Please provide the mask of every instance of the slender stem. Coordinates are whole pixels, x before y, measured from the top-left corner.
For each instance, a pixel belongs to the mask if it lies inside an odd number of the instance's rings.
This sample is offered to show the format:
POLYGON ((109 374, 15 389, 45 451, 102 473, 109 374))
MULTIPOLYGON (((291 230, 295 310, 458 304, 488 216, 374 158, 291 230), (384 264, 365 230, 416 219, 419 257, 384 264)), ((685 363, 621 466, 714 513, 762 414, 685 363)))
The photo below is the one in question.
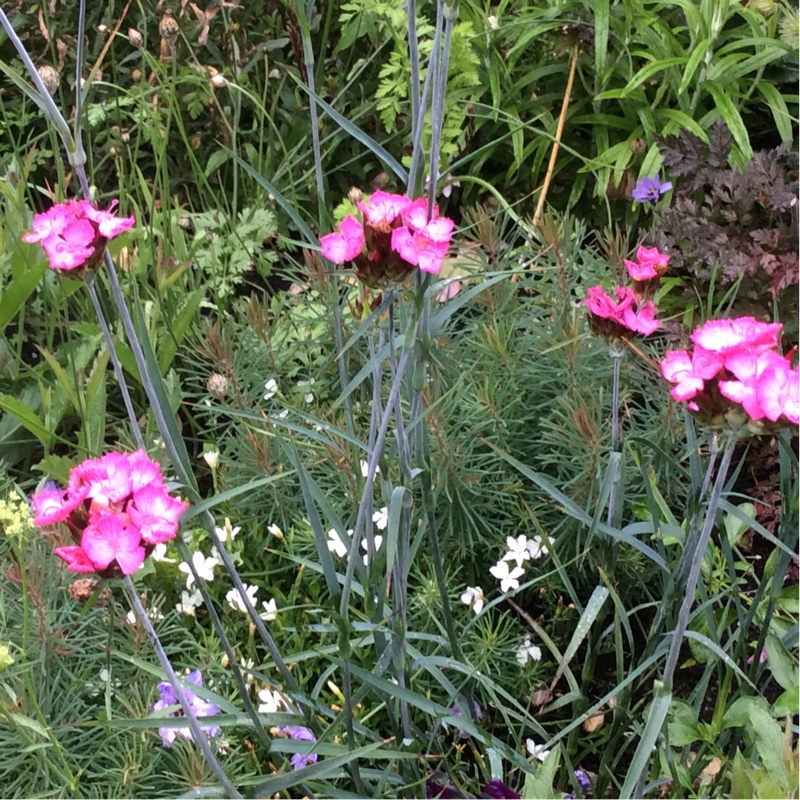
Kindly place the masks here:
MULTIPOLYGON (((609 352, 613 361, 612 411, 611 453, 617 453, 620 439, 619 404, 621 361, 625 354, 624 350, 609 346, 609 352)), ((612 526, 616 513, 616 504, 620 475, 620 464, 617 463, 609 495, 607 515, 607 525, 612 526)))
POLYGON ((341 308, 339 302, 338 285, 334 279, 330 284, 331 307, 333 318, 334 343, 336 347, 338 372, 341 394, 344 398, 343 405, 348 432, 352 438, 355 438, 355 428, 351 398, 350 394, 345 394, 349 383, 347 363, 347 356, 343 351, 344 345, 343 341, 341 308))
POLYGON ((686 585, 683 601, 679 611, 677 623, 673 632, 662 679, 667 690, 671 691, 674 672, 676 667, 684 635, 688 626, 691 611, 695 598, 695 592, 700 573, 703 556, 715 525, 717 508, 723 491, 737 438, 731 433, 725 447, 708 504, 704 525, 695 549, 691 556, 691 566, 686 585))
MULTIPOLYGON (((410 68, 410 84, 411 122, 412 140, 418 125, 422 125, 421 112, 420 67, 419 43, 416 22, 416 0, 407 0, 407 26, 410 68)), ((409 171, 409 191, 413 190, 416 179, 416 175, 409 171)))
POLYGON ((94 273, 85 273, 84 280, 90 295, 98 321, 105 339, 116 378, 122 394, 123 400, 130 422, 132 431, 138 448, 145 449, 145 444, 132 402, 126 380, 115 350, 114 344, 94 283, 94 273))
POLYGON ((207 737, 203 731, 180 683, 173 669, 146 611, 143 606, 130 576, 126 576, 122 582, 137 617, 144 629, 149 639, 158 659, 182 709, 195 742, 199 745, 203 755, 225 791, 228 797, 236 798, 242 797, 225 773, 212 750, 207 737))

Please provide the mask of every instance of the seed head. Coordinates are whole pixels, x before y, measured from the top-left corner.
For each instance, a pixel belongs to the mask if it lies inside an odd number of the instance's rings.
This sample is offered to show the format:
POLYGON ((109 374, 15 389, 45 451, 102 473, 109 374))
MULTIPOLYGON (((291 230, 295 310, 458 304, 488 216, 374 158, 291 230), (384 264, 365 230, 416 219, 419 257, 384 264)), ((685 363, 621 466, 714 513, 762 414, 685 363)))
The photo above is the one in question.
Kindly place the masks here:
POLYGON ((52 97, 58 88, 60 81, 60 76, 57 70, 53 67, 49 65, 43 65, 38 68, 39 75, 47 90, 52 97))
POLYGON ((128 28, 128 37, 131 44, 138 49, 142 47, 143 43, 143 36, 141 32, 134 28, 128 28))

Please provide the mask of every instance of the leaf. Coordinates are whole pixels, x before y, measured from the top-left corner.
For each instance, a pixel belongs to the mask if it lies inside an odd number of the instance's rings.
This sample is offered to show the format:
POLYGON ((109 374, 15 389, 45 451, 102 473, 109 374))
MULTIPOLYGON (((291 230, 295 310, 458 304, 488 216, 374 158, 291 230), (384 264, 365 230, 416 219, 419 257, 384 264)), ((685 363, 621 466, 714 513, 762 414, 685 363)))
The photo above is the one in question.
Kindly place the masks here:
POLYGON ((685 64, 689 59, 685 56, 675 56, 652 62, 644 67, 636 73, 623 90, 619 97, 627 97, 640 85, 660 72, 671 67, 685 64))
POLYGON ((8 413, 22 425, 40 441, 44 446, 49 448, 53 443, 55 438, 53 433, 47 430, 40 418, 26 405, 11 395, 3 394, 0 397, 0 408, 8 413))
POLYGON ((550 798, 556 796, 553 786, 555 776, 560 763, 561 748, 551 750, 545 761, 538 765, 533 772, 527 774, 520 797, 526 800, 534 800, 538 798, 550 798))
POLYGON ((766 638, 765 644, 767 655, 767 663, 772 674, 778 684, 785 690, 796 689, 800 680, 797 660, 786 649, 778 637, 770 632, 766 638))
POLYGON ((725 121, 745 160, 749 160, 753 157, 753 153, 748 134, 740 114, 727 92, 717 82, 709 80, 703 83, 703 87, 710 93, 720 114, 725 121))
POLYGON ((662 685, 660 692, 651 704, 643 732, 632 761, 628 769, 624 783, 619 795, 620 800, 626 800, 632 797, 637 784, 648 768, 649 762, 669 710, 672 698, 671 693, 664 691, 662 685))
POLYGON ((667 719, 668 742, 670 746, 681 747, 688 745, 703 738, 699 729, 697 713, 688 701, 678 698, 674 698, 671 703, 667 719))

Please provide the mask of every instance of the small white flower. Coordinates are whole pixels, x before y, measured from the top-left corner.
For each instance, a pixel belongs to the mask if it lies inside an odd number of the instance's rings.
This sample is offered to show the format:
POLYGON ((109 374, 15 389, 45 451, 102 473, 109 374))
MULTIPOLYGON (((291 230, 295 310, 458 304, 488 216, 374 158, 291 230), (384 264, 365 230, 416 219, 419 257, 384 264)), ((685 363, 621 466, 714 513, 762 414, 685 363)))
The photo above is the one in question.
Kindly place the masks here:
POLYGON ((497 30, 499 27, 499 23, 497 17, 493 15, 489 15, 487 18, 487 22, 491 30, 497 30))
POLYGON ((287 418, 289 414, 289 409, 284 409, 276 415, 278 419, 282 420, 287 418))
POLYGON ((267 528, 268 533, 278 538, 283 538, 283 533, 280 527, 275 524, 269 524, 267 528))
POLYGON ((461 596, 461 602, 470 606, 476 615, 480 614, 485 603, 485 597, 481 587, 468 587, 461 596))
POLYGON ((151 556, 154 561, 169 563, 175 563, 175 559, 169 558, 166 556, 167 548, 167 543, 160 543, 155 546, 151 556))
POLYGON ((307 392, 304 396, 305 403, 308 405, 312 404, 314 400, 314 394, 311 392, 307 392))
POLYGON ((311 386, 315 384, 315 379, 313 377, 307 380, 298 380, 296 385, 301 388, 304 387, 311 386))
MULTIPOLYGON (((368 475, 369 469, 369 464, 367 460, 362 459, 360 462, 360 468, 362 477, 366 479, 368 475)), ((380 474, 380 468, 376 467, 375 475, 380 474)))
MULTIPOLYGON (((226 595, 226 600, 232 610, 238 610, 244 613, 248 613, 245 603, 240 594, 238 589, 232 588, 226 595)), ((251 605, 255 606, 258 587, 254 585, 242 584, 248 600, 250 601, 251 605)))
POLYGON ((240 663, 242 676, 247 687, 251 686, 256 680, 252 672, 255 666, 255 662, 251 659, 243 659, 240 663))
POLYGON ((264 387, 265 391, 264 396, 264 400, 270 400, 274 398, 277 392, 278 386, 276 379, 270 379, 265 382, 264 387))
POLYGON ((223 543, 234 540, 240 531, 241 530, 240 526, 232 526, 229 518, 226 518, 224 527, 215 527, 215 532, 223 543))
POLYGON ((261 619, 267 622, 274 621, 277 617, 277 607, 275 599, 273 598, 268 601, 262 601, 262 605, 265 611, 259 615, 261 619))
MULTIPOLYGON (((164 616, 157 607, 151 607, 147 612, 148 618, 152 621, 164 620, 164 616)), ((138 619, 133 610, 130 610, 125 617, 126 622, 132 625, 137 623, 138 619)))
POLYGON ((530 559, 531 555, 528 548, 528 540, 526 536, 522 534, 517 537, 507 537, 507 543, 508 551, 503 558, 508 561, 516 561, 518 567, 522 567, 524 561, 530 559))
POLYGON ((490 573, 500 581, 500 587, 502 592, 506 592, 512 589, 518 589, 520 584, 518 579, 524 575, 524 570, 518 566, 511 569, 508 561, 500 560, 494 567, 490 568, 490 573))
POLYGON ((536 745, 532 738, 528 738, 526 741, 526 748, 530 756, 535 758, 542 762, 546 760, 549 755, 550 751, 545 749, 543 745, 536 745))
POLYGON ((549 551, 547 545, 542 540, 541 536, 535 536, 527 541, 527 548, 531 559, 539 559, 543 554, 547 554, 549 551))
POLYGON ((372 517, 372 521, 379 530, 384 530, 388 527, 389 515, 388 507, 384 507, 374 512, 372 517))
MULTIPOLYGON (((376 553, 380 548, 382 544, 383 537, 379 535, 375 535, 373 541, 374 545, 374 549, 376 553)), ((361 543, 362 550, 368 551, 368 545, 366 539, 363 539, 361 543)), ((367 552, 363 557, 363 562, 366 567, 369 563, 369 556, 367 552)))
MULTIPOLYGON (((200 551, 192 553, 192 563, 198 575, 207 582, 213 581, 214 576, 214 569, 218 564, 217 560, 213 557, 206 558, 200 551)), ((188 563, 180 563, 179 570, 187 574, 186 583, 188 590, 195 584, 195 578, 188 563)))
POLYGON ((215 470, 218 466, 220 454, 218 450, 211 450, 213 451, 208 451, 203 454, 203 457, 210 469, 215 470))
POLYGON ((531 636, 526 636, 524 640, 518 649, 516 655, 516 659, 520 666, 524 666, 529 660, 539 661, 542 657, 541 649, 537 646, 532 644, 531 636))
MULTIPOLYGON (((329 542, 327 542, 328 550, 340 557, 346 556, 348 552, 348 548, 342 540, 338 532, 334 529, 330 529, 327 534, 329 542)), ((347 532, 352 534, 352 531, 347 532)))
POLYGON ((196 607, 197 608, 204 603, 203 598, 199 590, 195 590, 191 595, 188 591, 183 590, 181 593, 181 601, 176 606, 176 611, 188 616, 195 616, 196 607))
POLYGON ((286 705, 281 695, 276 691, 268 689, 263 689, 258 691, 258 698, 260 702, 258 708, 258 713, 276 713, 282 710, 286 705))

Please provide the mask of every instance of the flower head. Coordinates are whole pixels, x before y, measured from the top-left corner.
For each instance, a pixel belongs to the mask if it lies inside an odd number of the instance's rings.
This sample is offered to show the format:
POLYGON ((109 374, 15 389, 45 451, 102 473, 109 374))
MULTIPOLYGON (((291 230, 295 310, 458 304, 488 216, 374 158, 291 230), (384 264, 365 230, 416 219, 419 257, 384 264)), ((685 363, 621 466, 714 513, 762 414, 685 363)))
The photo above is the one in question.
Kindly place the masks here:
MULTIPOLYGON (((226 600, 232 610, 238 610, 244 613, 248 613, 248 609, 242 596, 237 588, 232 588, 226 595, 226 600)), ((244 592, 251 605, 255 606, 257 597, 258 587, 254 585, 243 584, 244 592)))
POLYGON ((639 180, 631 193, 632 198, 642 203, 656 203, 659 199, 661 195, 671 190, 673 187, 672 183, 668 181, 661 183, 657 175, 650 177, 644 177, 639 180))
MULTIPOLYGON (((205 701, 190 689, 184 688, 184 694, 191 711, 197 717, 213 716, 220 713, 220 708, 215 704, 205 701)), ((169 682, 163 682, 158 685, 160 696, 151 709, 151 713, 161 712, 170 707, 178 704, 178 700, 174 689, 169 682)), ((193 735, 189 727, 163 727, 158 729, 164 747, 169 747, 179 735, 193 741, 193 735)), ((203 687, 202 675, 198 670, 194 670, 187 676, 186 680, 198 687, 203 687)), ((207 736, 218 736, 222 729, 214 724, 200 728, 207 736)), ((183 709, 176 709, 162 716, 167 718, 184 717, 183 709)))
POLYGON ((363 225, 355 216, 349 215, 343 219, 339 225, 339 232, 330 233, 320 238, 320 242, 323 255, 335 264, 341 264, 354 259, 363 251, 365 240, 363 225))
POLYGON ((71 200, 53 206, 45 212, 35 215, 33 222, 33 230, 21 238, 27 243, 40 242, 48 257, 52 269, 64 274, 80 277, 85 270, 94 268, 99 262, 108 240, 132 228, 135 223, 134 217, 120 218, 108 211, 98 209, 86 200, 71 200))
POLYGON ((524 666, 529 660, 540 661, 542 657, 541 649, 533 644, 530 636, 526 636, 517 651, 516 655, 516 659, 520 666, 524 666))
POLYGON ((550 751, 545 749, 544 745, 537 745, 531 737, 526 740, 526 749, 529 755, 542 762, 546 760, 550 753, 550 751))
POLYGON ((485 603, 485 597, 481 587, 469 587, 469 585, 460 597, 462 603, 471 607, 475 614, 479 615, 481 612, 485 603))
POLYGON ((584 303, 589 312, 589 322, 595 333, 613 338, 629 338, 633 332, 648 335, 661 327, 655 319, 656 307, 652 302, 639 303, 632 289, 620 286, 616 290, 616 300, 608 295, 600 286, 593 286, 587 292, 587 297, 584 303))
POLYGON ((524 575, 524 571, 521 567, 517 566, 511 569, 508 561, 504 560, 499 560, 494 567, 490 568, 490 573, 500 581, 500 588, 503 593, 507 592, 512 589, 519 589, 519 578, 524 575))
POLYGON ((656 248, 648 248, 641 246, 637 249, 636 261, 632 261, 627 259, 624 262, 630 277, 635 281, 639 282, 659 278, 667 271, 670 256, 663 254, 656 248))

